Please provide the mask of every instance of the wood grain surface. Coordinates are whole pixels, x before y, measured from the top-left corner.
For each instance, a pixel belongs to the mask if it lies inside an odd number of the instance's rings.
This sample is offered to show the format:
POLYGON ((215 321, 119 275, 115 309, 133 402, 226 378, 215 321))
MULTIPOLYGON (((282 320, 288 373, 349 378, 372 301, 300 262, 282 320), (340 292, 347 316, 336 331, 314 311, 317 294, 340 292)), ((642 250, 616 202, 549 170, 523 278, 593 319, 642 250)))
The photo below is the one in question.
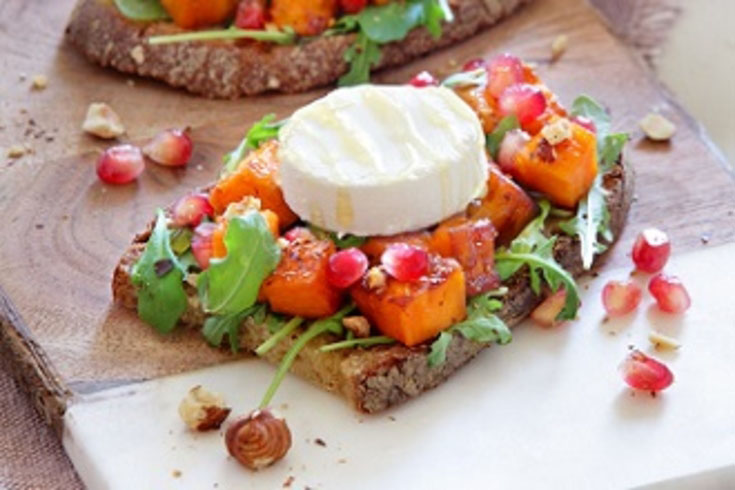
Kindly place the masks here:
MULTIPOLYGON (((229 355, 206 347, 196 331, 181 331, 165 338, 156 334, 128 312, 112 304, 109 284, 113 266, 131 238, 151 217, 156 207, 165 205, 186 190, 212 180, 220 169, 221 154, 234 146, 251 123, 269 111, 284 116, 325 91, 291 96, 268 96, 232 101, 203 100, 149 81, 131 79, 91 65, 65 43, 60 28, 74 1, 34 2, 0 2, 2 66, 0 114, 0 210, 5 227, 0 246, 0 286, 28 327, 28 337, 45 355, 38 362, 54 366, 48 381, 58 380, 64 390, 81 393, 132 380, 155 377, 225 361, 229 355), (122 187, 105 187, 94 174, 95 157, 109 144, 84 135, 79 128, 89 102, 106 101, 120 113, 128 129, 125 141, 142 142, 164 127, 192 126, 196 152, 188 169, 175 171, 150 165, 138 183, 122 187), (15 161, 4 159, 6 148, 17 143, 28 143, 35 152, 15 161), (30 91, 30 78, 39 72, 49 77, 49 87, 42 91, 30 91)), ((637 171, 637 195, 627 228, 608 260, 617 266, 629 263, 627 253, 637 230, 653 224, 670 232, 676 254, 704 246, 703 237, 712 245, 735 240, 735 181, 695 122, 673 102, 639 60, 607 31, 602 22, 583 0, 541 0, 492 30, 459 45, 376 78, 381 82, 402 82, 422 68, 444 75, 471 57, 508 50, 538 64, 541 76, 568 103, 581 91, 593 95, 612 109, 616 129, 630 131, 633 138, 626 155, 637 171), (635 122, 652 109, 660 110, 679 126, 676 136, 669 145, 644 142, 635 122), (569 49, 559 61, 550 64, 550 43, 559 33, 569 36, 569 49)), ((5 317, 3 329, 18 324, 5 317)))

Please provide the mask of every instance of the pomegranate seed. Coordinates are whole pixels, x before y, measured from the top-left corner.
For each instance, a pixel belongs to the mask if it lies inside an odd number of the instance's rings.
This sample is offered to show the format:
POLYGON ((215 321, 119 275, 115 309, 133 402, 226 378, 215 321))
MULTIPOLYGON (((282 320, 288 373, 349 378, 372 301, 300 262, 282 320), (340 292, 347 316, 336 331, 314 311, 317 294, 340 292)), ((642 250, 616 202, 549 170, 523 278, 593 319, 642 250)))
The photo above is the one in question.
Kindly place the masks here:
POLYGON ((267 19, 265 2, 261 0, 241 0, 238 6, 235 22, 235 25, 239 28, 243 29, 258 30, 264 29, 267 19))
POLYGON ((481 58, 475 58, 466 62, 462 67, 462 71, 472 71, 476 70, 480 68, 487 67, 486 61, 481 58))
POLYGON ((649 291, 655 299, 660 309, 665 312, 670 313, 682 313, 689 309, 691 302, 690 297, 685 287, 677 277, 659 273, 650 280, 648 287, 649 291))
POLYGON ((524 82, 524 76, 522 63, 519 58, 508 54, 503 54, 494 58, 488 63, 487 68, 489 77, 488 84, 488 89, 492 96, 498 98, 510 86, 524 82))
POLYGON ((388 274, 401 281, 409 282, 413 282, 418 280, 428 272, 428 253, 420 247, 403 243, 390 244, 383 253, 381 257, 381 262, 388 274))
POLYGON ((160 132, 142 149, 145 155, 155 162, 165 166, 177 167, 186 165, 191 157, 193 148, 193 144, 186 130, 171 129, 160 132))
POLYGON ((634 244, 632 252, 632 258, 637 269, 644 272, 653 273, 660 271, 666 264, 670 255, 671 247, 669 239, 666 233, 656 228, 648 228, 639 233, 634 244))
POLYGON ((205 216, 213 217, 214 211, 210 203, 207 195, 203 194, 193 194, 180 198, 173 207, 173 225, 179 227, 191 226, 195 227, 199 225, 205 216))
POLYGON ((210 222, 204 222, 195 228, 191 241, 191 249, 195 259, 200 268, 204 270, 208 268, 213 251, 212 238, 217 224, 210 222))
POLYGON ((566 290, 562 288, 549 296, 539 305, 533 310, 530 316, 532 320, 540 326, 551 327, 557 324, 557 317, 564 307, 566 300, 566 290))
POLYGON ((335 253, 329 259, 327 273, 327 280, 333 286, 341 289, 348 288, 359 280, 367 270, 368 266, 368 261, 367 257, 360 249, 354 248, 348 248, 335 253))
POLYGON ((422 71, 413 77, 409 82, 409 84, 415 87, 421 88, 429 86, 435 86, 440 85, 438 81, 432 74, 427 71, 422 71))
POLYGON ((507 132, 504 137, 499 148, 497 158, 497 162, 503 171, 510 173, 512 173, 515 166, 515 157, 525 146, 531 139, 529 135, 524 131, 519 129, 515 129, 507 132))
POLYGON ((642 290, 638 285, 631 281, 618 281, 614 280, 608 282, 604 287, 602 291, 602 301, 607 314, 611 316, 619 316, 627 314, 635 310, 641 302, 642 296, 642 290))
POLYGON ((506 115, 515 114, 522 126, 526 125, 532 122, 542 114, 546 110, 547 102, 543 92, 537 87, 527 84, 517 84, 509 87, 502 93, 499 99, 499 109, 502 115, 506 115))
POLYGON ((657 392, 665 389, 671 385, 674 379, 673 374, 666 365, 657 360, 650 357, 636 349, 631 351, 620 367, 624 379, 627 384, 634 389, 657 392))
POLYGON ((571 116, 571 121, 595 134, 597 133, 597 129, 595 124, 593 120, 583 116, 571 116))
POLYGON ((99 177, 103 182, 110 184, 127 184, 137 179, 143 171, 145 167, 143 155, 140 149, 131 145, 124 144, 109 148, 102 154, 98 160, 96 170, 99 177))
POLYGON ((340 0, 340 4, 342 9, 345 13, 352 14, 357 13, 361 11, 367 6, 368 0, 340 0))

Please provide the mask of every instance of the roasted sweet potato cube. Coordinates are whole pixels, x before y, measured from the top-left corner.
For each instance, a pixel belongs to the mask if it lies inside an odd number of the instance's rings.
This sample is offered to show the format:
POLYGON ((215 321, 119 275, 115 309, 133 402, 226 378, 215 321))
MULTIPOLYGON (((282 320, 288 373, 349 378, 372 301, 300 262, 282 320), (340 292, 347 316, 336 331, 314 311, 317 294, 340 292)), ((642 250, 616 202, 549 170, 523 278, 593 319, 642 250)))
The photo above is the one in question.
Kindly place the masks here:
POLYGON ((280 166, 280 162, 277 155, 278 147, 277 141, 273 140, 265 143, 258 149, 249 153, 233 173, 219 181, 210 193, 210 201, 217 215, 224 212, 229 204, 241 201, 244 197, 251 196, 260 199, 262 208, 273 211, 278 216, 281 229, 286 229, 298 220, 298 216, 291 210, 285 201, 280 187, 278 174, 280 166))
POLYGON ((417 231, 388 236, 378 236, 369 238, 360 248, 367 255, 371 262, 375 262, 379 261, 382 254, 389 245, 395 243, 405 243, 428 249, 431 238, 431 234, 426 231, 417 231))
POLYGON ((459 264, 453 259, 442 258, 432 254, 430 258, 429 273, 416 282, 402 282, 387 276, 384 285, 372 288, 367 276, 350 289, 351 295, 362 314, 367 317, 371 324, 385 335, 395 339, 408 346, 413 346, 435 337, 439 332, 464 319, 466 315, 466 295, 464 274, 459 264))
MULTIPOLYGON (((227 251, 224 240, 227 230, 228 220, 221 216, 217 221, 217 225, 212 236, 212 258, 222 258, 227 255, 227 251)), ((273 236, 277 238, 279 230, 278 218, 276 214, 268 210, 259 211, 265 220, 268 227, 273 236)))
POLYGON ((261 298, 266 301, 274 312, 309 318, 317 318, 329 316, 338 311, 342 301, 343 293, 329 284, 327 280, 327 269, 329 257, 336 252, 335 245, 329 240, 320 240, 306 236, 301 236, 290 242, 282 252, 281 260, 275 271, 266 279, 261 287, 261 298))
POLYGON ((210 0, 206 1, 196 0, 162 0, 161 3, 173 20, 177 26, 186 29, 191 29, 219 24, 224 21, 233 14, 238 4, 238 0, 210 0))
POLYGON ((553 204, 568 208, 574 208, 580 199, 587 194, 595 179, 598 169, 596 135, 577 124, 571 124, 571 137, 552 146, 540 133, 533 137, 515 157, 511 172, 515 179, 528 188, 544 193, 553 204))
POLYGON ((482 87, 472 87, 460 87, 455 90, 457 94, 470 106, 477 115, 481 122, 484 132, 488 133, 492 132, 502 117, 497 110, 497 103, 494 97, 484 91, 482 87))
POLYGON ((273 22, 280 27, 291 27, 298 34, 304 36, 315 36, 320 34, 327 28, 337 12, 337 8, 338 4, 337 0, 272 0, 270 12, 273 22))
POLYGON ((443 221, 434 232, 430 249, 444 257, 451 257, 458 261, 464 271, 467 296, 473 296, 497 288, 500 284, 500 279, 494 267, 495 240, 497 233, 491 221, 486 218, 473 220, 461 215, 443 221))
POLYGON ((533 199, 509 177, 504 174, 497 166, 490 164, 488 182, 487 180, 488 191, 485 197, 474 202, 468 207, 468 214, 470 218, 475 220, 483 218, 489 218, 498 233, 497 244, 505 245, 512 241, 537 214, 537 207, 533 199))

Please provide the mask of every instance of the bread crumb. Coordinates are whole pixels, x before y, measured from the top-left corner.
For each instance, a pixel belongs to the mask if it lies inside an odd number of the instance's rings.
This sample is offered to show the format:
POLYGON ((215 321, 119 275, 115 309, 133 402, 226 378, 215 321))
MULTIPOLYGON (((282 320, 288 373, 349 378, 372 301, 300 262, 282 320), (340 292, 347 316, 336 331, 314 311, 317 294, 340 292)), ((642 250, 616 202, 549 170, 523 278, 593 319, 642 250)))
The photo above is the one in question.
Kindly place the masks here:
POLYGON ((638 122, 646 137, 654 141, 669 141, 676 131, 676 127, 673 122, 661 115, 656 113, 650 113, 638 122))
POLYGON ((337 463, 340 464, 345 464, 347 463, 347 459, 345 458, 341 458, 337 460, 337 463))
POLYGON ((115 138, 124 134, 126 130, 119 115, 106 103, 92 103, 88 108, 85 119, 82 126, 83 131, 104 139, 110 139, 115 138))
POLYGON ((172 471, 172 476, 175 478, 180 478, 182 475, 182 471, 176 469, 172 471))
POLYGON ((675 339, 655 331, 649 333, 648 339, 654 346, 658 350, 675 350, 681 347, 681 344, 675 339))
POLYGON ((139 65, 145 63, 145 54, 144 49, 142 45, 137 45, 131 49, 130 54, 135 63, 139 65))
POLYGON ((8 150, 6 154, 8 158, 16 159, 21 157, 25 155, 27 149, 22 145, 16 144, 11 146, 8 150))
POLYGON ((568 45, 568 36, 564 34, 560 34, 554 39, 551 44, 551 61, 557 61, 564 54, 567 49, 568 45))
POLYGON ((136 84, 134 80, 132 79, 128 79, 127 78, 126 83, 129 87, 135 87, 136 84))
POLYGON ((283 485, 283 488, 290 488, 292 484, 295 481, 295 477, 291 475, 284 481, 283 485))
POLYGON ((45 75, 39 74, 33 77, 31 84, 31 89, 39 91, 46 89, 48 85, 48 79, 45 75))

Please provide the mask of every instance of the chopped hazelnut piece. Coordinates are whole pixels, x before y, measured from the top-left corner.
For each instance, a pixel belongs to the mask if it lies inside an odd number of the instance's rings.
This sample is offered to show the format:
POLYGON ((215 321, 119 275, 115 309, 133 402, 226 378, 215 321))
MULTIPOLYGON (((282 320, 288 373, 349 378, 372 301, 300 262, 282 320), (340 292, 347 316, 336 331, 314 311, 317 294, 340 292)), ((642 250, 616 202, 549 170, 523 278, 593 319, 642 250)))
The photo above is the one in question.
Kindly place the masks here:
POLYGON ((86 116, 82 126, 83 130, 88 133, 104 139, 110 139, 115 138, 125 133, 125 128, 118 114, 108 105, 104 103, 92 103, 88 108, 86 116))
POLYGON ((667 141, 673 136, 676 130, 676 126, 669 120, 660 114, 654 113, 650 113, 638 122, 645 135, 650 139, 656 141, 667 141))
POLYGON ((44 90, 48 85, 48 78, 44 75, 38 74, 40 75, 36 75, 32 78, 31 87, 34 90, 39 90, 37 91, 44 90))
POLYGON ((671 337, 665 335, 658 332, 653 331, 649 333, 648 339, 654 346, 658 350, 674 350, 680 348, 681 344, 675 339, 671 337))
POLYGON ((552 145, 556 145, 572 137, 572 127, 570 121, 565 118, 561 118, 544 126, 541 131, 542 136, 552 145))
POLYGON ((551 55, 552 61, 558 60, 564 53, 567 49, 568 45, 568 36, 564 34, 561 34, 554 39, 551 45, 551 55))
POLYGON ((260 199, 251 196, 247 196, 240 201, 231 203, 227 207, 223 216, 227 221, 234 217, 243 215, 250 211, 261 211, 261 203, 260 199))
POLYGON ((367 284, 368 288, 372 290, 379 289, 385 286, 386 282, 386 274, 378 267, 371 267, 367 272, 367 284))
POLYGON ((342 323, 345 328, 350 331, 358 338, 367 338, 370 334, 370 324, 368 320, 363 316, 351 316, 343 318, 342 323))
POLYGON ((14 159, 22 157, 26 153, 26 149, 24 145, 15 144, 10 147, 7 152, 7 156, 14 159))
POLYGON ((230 408, 225 406, 223 398, 218 394, 212 393, 197 385, 190 390, 187 395, 181 402, 178 410, 180 416, 190 429, 198 431, 204 431, 218 429, 230 413, 230 408))

